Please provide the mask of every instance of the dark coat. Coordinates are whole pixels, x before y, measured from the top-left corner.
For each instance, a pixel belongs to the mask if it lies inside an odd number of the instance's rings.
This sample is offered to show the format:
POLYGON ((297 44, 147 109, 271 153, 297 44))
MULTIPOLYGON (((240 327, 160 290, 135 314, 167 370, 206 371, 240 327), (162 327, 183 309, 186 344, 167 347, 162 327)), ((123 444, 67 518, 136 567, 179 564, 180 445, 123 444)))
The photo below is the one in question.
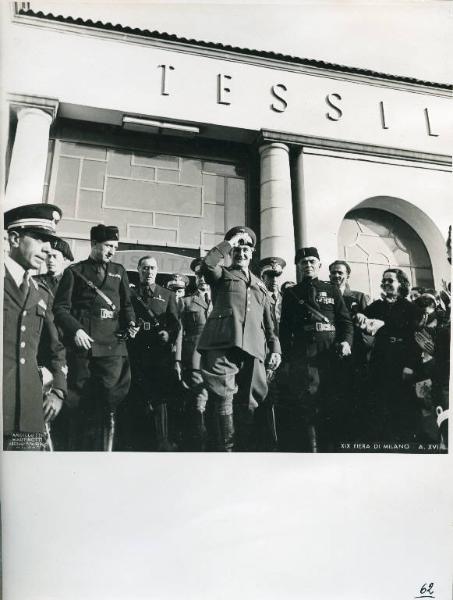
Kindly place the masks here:
POLYGON ((264 362, 267 352, 280 353, 280 344, 275 331, 274 321, 272 316, 268 291, 262 281, 250 272, 250 281, 241 270, 230 267, 226 267, 219 265, 229 254, 232 247, 229 242, 225 241, 217 245, 207 254, 202 263, 201 270, 211 287, 213 300, 213 309, 208 318, 198 345, 198 350, 202 352, 215 349, 238 348, 264 362))
POLYGON ((315 344, 319 353, 330 349, 336 343, 347 341, 352 347, 353 335, 353 326, 349 313, 342 296, 337 287, 330 283, 314 279, 309 288, 309 281, 305 280, 286 290, 283 297, 282 312, 280 323, 280 339, 285 360, 289 360, 294 355, 302 355, 315 344), (324 315, 335 328, 335 331, 315 331, 316 323, 321 321, 315 317, 304 304, 299 304, 300 299, 324 315), (310 296, 312 288, 314 292, 314 297, 310 296))
POLYGON ((45 285, 49 289, 54 297, 57 289, 62 277, 63 273, 56 276, 52 276, 48 273, 44 273, 46 274, 42 274, 34 276, 34 279, 45 285))
MULTIPOLYGON (((370 303, 370 297, 366 294, 362 292, 350 289, 347 285, 343 294, 343 299, 352 319, 357 313, 364 313, 367 307, 370 303)), ((370 350, 374 343, 374 337, 367 334, 358 327, 354 327, 354 333, 352 350, 355 355, 358 353, 365 359, 364 355, 368 355, 370 350)))
POLYGON ((53 374, 53 387, 66 393, 66 364, 64 347, 59 341, 52 313, 52 296, 48 289, 31 278, 30 283, 30 291, 24 304, 21 293, 9 272, 5 268, 4 291, 3 368, 3 433, 18 432, 43 432, 44 427, 42 383, 38 369, 37 356, 39 347, 43 358, 42 363, 53 374))
POLYGON ((372 302, 363 313, 369 318, 382 320, 385 324, 376 332, 374 348, 371 357, 371 363, 377 375, 400 379, 402 375, 402 369, 406 367, 414 369, 417 365, 419 358, 419 351, 414 336, 418 318, 418 314, 416 306, 404 298, 399 298, 393 303, 380 299, 372 302))
POLYGON ((54 305, 55 322, 63 331, 65 338, 65 344, 70 347, 74 347, 73 339, 77 330, 83 329, 95 340, 92 344, 92 356, 127 356, 127 350, 125 342, 116 337, 117 333, 127 327, 129 323, 135 321, 135 314, 131 304, 129 284, 126 272, 122 265, 115 263, 108 263, 105 272, 101 277, 98 273, 96 264, 91 258, 72 265, 65 269, 56 294, 54 305), (113 318, 101 318, 102 310, 110 310, 108 304, 84 281, 76 273, 81 272, 86 278, 94 283, 113 303, 115 307, 113 318))
POLYGON ((202 293, 197 293, 183 299, 183 309, 180 316, 182 326, 177 339, 176 346, 175 359, 182 362, 184 368, 199 370, 201 356, 197 350, 197 346, 208 317, 212 310, 212 302, 206 303, 202 293))

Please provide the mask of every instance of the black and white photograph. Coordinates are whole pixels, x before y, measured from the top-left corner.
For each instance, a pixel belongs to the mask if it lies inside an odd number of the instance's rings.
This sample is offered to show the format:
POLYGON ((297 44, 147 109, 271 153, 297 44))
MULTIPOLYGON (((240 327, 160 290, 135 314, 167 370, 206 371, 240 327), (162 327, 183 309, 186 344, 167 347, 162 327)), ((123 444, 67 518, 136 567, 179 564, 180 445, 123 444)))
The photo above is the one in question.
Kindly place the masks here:
MULTIPOLYGON (((209 488, 225 468, 222 486, 239 488, 230 470, 244 478, 271 478, 274 469, 321 467, 295 477, 315 478, 327 469, 377 465, 377 477, 398 479, 412 465, 435 486, 433 495, 439 498, 449 459, 449 418, 452 208, 452 66, 453 3, 446 1, 359 2, 324 0, 316 3, 14 2, 2 4, 2 163, 4 176, 2 413, 4 464, 2 508, 5 532, 10 531, 8 509, 42 471, 47 482, 53 468, 65 478, 89 463, 91 482, 117 470, 121 497, 128 498, 126 479, 164 472, 164 480, 152 482, 155 505, 163 501, 169 464, 174 477, 186 478, 192 470, 209 488), (15 464, 35 466, 23 482, 8 483, 15 464), (396 471, 379 474, 380 465, 395 464, 396 471)), ((283 555, 275 579, 260 568, 256 588, 242 571, 238 581, 223 574, 216 594, 216 578, 210 576, 204 593, 195 584, 178 587, 177 568, 147 593, 109 582, 101 594, 78 585, 60 595, 25 586, 5 599, 166 598, 383 598, 384 584, 350 590, 298 585, 294 572, 286 578, 283 555)), ((425 573, 404 588, 393 578, 386 598, 447 598, 449 570, 440 582, 425 573)), ((42 502, 58 502, 63 478, 55 489, 34 491, 42 502)), ((440 530, 449 490, 432 525, 440 530)), ((107 498, 109 485, 98 482, 99 496, 107 498)), ((138 538, 125 534, 135 549, 138 538)))

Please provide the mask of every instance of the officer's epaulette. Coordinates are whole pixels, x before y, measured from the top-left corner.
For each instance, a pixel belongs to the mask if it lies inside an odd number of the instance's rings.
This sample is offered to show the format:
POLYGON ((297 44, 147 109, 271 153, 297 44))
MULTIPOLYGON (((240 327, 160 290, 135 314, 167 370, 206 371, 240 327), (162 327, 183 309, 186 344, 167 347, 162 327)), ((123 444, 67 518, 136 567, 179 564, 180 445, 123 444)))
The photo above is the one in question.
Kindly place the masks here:
POLYGON ((270 293, 266 286, 265 285, 261 280, 257 279, 257 284, 259 288, 267 294, 270 295, 270 293))

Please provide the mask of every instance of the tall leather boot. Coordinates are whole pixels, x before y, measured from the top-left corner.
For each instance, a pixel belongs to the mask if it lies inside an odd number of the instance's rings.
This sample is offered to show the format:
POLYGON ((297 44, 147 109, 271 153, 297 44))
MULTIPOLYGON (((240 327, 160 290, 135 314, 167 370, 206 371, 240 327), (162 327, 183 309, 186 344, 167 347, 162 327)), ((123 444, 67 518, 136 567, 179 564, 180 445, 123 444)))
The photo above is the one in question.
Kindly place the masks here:
POLYGON ((215 428, 216 446, 216 450, 220 452, 232 452, 234 444, 234 428, 233 415, 215 414, 215 428))
POLYGON ((115 443, 116 423, 116 411, 111 409, 106 413, 105 417, 103 446, 103 450, 108 452, 112 452, 114 448, 115 443))
POLYGON ((318 451, 318 447, 317 432, 314 425, 313 424, 309 424, 307 428, 308 439, 311 452, 313 453, 317 453, 318 451))
POLYGON ((157 450, 158 451, 166 452, 173 451, 174 449, 173 445, 169 442, 168 437, 168 420, 167 405, 163 403, 155 406, 153 412, 155 429, 157 450))

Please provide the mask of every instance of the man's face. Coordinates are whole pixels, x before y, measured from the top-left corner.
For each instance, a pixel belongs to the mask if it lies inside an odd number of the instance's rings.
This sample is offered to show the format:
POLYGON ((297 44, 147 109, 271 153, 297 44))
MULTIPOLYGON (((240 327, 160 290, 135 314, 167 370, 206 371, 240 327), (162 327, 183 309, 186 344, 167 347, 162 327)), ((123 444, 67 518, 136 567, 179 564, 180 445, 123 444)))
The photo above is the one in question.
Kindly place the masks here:
POLYGON ((14 232, 9 237, 11 251, 10 256, 26 270, 31 269, 39 269, 45 260, 50 249, 50 242, 41 238, 38 233, 27 233, 20 235, 14 232))
POLYGON ((386 296, 391 297, 396 297, 398 294, 400 288, 400 284, 397 278, 397 273, 387 271, 383 274, 381 286, 386 296))
POLYGON ((118 247, 118 241, 114 240, 108 240, 103 242, 93 242, 92 245, 91 257, 98 262, 102 262, 107 263, 111 261, 118 247))
POLYGON ((209 292, 210 288, 208 284, 207 284, 203 275, 201 274, 196 274, 196 282, 197 288, 199 291, 204 293, 209 292))
POLYGON ((155 283, 156 276, 158 271, 157 263, 154 258, 147 258, 143 259, 138 267, 140 282, 143 286, 149 286, 155 283))
POLYGON ((412 301, 412 302, 421 296, 421 294, 419 290, 415 289, 411 289, 409 296, 410 301, 412 301))
POLYGON ((248 269, 253 255, 253 248, 247 245, 237 246, 232 248, 232 265, 239 268, 244 269, 248 269))
POLYGON ((278 289, 278 285, 277 278, 269 272, 264 272, 262 278, 264 283, 269 291, 274 291, 278 289))
POLYGON ((46 261, 47 271, 51 276, 59 275, 63 271, 64 265, 64 258, 62 253, 58 250, 50 249, 47 253, 46 261))
POLYGON ((321 264, 318 258, 309 256, 302 258, 298 261, 298 265, 301 271, 303 279, 304 278, 312 279, 317 278, 321 264))
POLYGON ((349 276, 348 275, 347 270, 345 266, 341 264, 333 264, 330 270, 329 277, 331 282, 339 287, 344 286, 347 282, 349 276))
POLYGON ((185 288, 177 288, 175 291, 176 298, 179 299, 180 299, 185 297, 185 288))

